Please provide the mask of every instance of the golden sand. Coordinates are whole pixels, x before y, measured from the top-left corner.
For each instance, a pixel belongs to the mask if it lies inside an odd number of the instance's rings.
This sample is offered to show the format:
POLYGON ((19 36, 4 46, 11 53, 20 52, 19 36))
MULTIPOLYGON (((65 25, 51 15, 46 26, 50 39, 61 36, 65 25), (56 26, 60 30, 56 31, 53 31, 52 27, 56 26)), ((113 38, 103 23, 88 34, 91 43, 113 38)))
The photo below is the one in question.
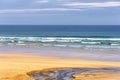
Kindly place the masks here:
POLYGON ((94 72, 92 73, 78 74, 73 75, 75 79, 73 80, 120 80, 120 75, 119 75, 115 72, 94 72))
MULTIPOLYGON (((0 80, 35 80, 26 74, 29 72, 34 71, 38 71, 49 68, 49 69, 56 68, 65 68, 65 67, 69 68, 73 67, 74 68, 103 68, 107 67, 105 68, 114 67, 120 67, 120 62, 109 62, 93 61, 87 60, 71 59, 63 59, 55 57, 51 57, 39 56, 29 55, 21 54, 17 53, 19 54, 6 54, 8 53, 4 54, 0 53, 0 80)), ((112 75, 116 78, 113 79, 109 76, 110 78, 110 80, 116 80, 120 80, 120 78, 118 79, 117 77, 119 76, 116 76, 112 75)), ((93 79, 78 79, 82 76, 76 78, 76 80, 95 80, 93 79)), ((94 79, 97 80, 108 80, 106 79, 94 79)), ((106 73, 106 75, 109 75, 109 74, 110 73, 106 73)), ((76 75, 77 77, 80 74, 76 75)))

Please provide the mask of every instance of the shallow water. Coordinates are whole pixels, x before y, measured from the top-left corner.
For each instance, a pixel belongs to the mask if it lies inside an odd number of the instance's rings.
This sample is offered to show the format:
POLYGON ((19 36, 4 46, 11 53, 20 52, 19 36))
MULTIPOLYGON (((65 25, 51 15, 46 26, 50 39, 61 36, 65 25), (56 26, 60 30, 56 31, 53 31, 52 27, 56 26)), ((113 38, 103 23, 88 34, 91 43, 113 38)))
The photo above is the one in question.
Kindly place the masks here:
POLYGON ((68 59, 66 58, 75 59, 82 59, 91 60, 104 61, 119 62, 120 62, 120 57, 119 59, 120 55, 120 50, 116 49, 79 49, 69 48, 65 48, 49 47, 37 47, 33 48, 33 46, 31 47, 27 47, 13 46, 15 47, 11 46, 12 47, 8 46, 1 46, 0 49, 0 53, 10 53, 8 54, 12 53, 16 54, 17 53, 31 55, 46 56, 56 57, 60 58, 64 58, 68 59))

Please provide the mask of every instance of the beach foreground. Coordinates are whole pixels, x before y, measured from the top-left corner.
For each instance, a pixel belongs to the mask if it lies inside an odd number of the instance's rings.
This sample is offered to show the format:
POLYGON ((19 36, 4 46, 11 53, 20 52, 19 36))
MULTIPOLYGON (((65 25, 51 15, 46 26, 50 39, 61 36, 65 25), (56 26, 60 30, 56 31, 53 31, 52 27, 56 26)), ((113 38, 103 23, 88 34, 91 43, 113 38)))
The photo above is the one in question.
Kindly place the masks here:
MULTIPOLYGON (((17 54, 11 53, 0 53, 0 80, 35 80, 34 78, 29 75, 34 74, 37 72, 37 73, 42 72, 46 72, 52 70, 62 70, 74 68, 81 68, 85 69, 89 68, 90 69, 94 68, 94 69, 111 68, 120 68, 120 62, 111 62, 95 61, 86 60, 74 59, 65 59, 54 57, 37 56, 33 55, 29 55, 18 53, 17 54)), ((120 80, 119 74, 120 75, 119 71, 100 72, 96 72, 98 71, 94 72, 90 72, 79 74, 73 74, 74 80, 120 80)))

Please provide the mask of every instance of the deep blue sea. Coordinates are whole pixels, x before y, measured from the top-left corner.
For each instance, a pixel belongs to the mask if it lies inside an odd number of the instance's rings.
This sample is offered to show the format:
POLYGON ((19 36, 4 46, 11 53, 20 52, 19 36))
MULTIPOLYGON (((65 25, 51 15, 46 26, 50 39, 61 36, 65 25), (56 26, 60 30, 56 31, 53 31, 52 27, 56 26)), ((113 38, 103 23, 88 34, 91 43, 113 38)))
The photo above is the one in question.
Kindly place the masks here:
POLYGON ((9 45, 26 46, 46 46, 59 47, 63 47, 80 48, 115 48, 119 49, 120 47, 120 26, 118 25, 1 25, 0 28, 0 45, 9 45))

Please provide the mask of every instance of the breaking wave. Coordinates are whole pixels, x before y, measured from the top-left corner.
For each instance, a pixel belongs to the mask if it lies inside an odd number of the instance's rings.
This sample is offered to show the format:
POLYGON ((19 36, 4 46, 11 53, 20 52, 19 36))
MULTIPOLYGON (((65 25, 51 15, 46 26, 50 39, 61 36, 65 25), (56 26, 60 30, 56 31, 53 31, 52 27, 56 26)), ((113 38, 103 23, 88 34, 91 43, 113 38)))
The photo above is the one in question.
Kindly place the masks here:
POLYGON ((0 44, 3 45, 35 45, 39 46, 37 45, 42 46, 52 46, 67 47, 91 47, 89 46, 94 47, 106 46, 111 47, 119 47, 120 45, 120 38, 92 38, 76 37, 7 37, 1 36, 0 39, 0 44))

